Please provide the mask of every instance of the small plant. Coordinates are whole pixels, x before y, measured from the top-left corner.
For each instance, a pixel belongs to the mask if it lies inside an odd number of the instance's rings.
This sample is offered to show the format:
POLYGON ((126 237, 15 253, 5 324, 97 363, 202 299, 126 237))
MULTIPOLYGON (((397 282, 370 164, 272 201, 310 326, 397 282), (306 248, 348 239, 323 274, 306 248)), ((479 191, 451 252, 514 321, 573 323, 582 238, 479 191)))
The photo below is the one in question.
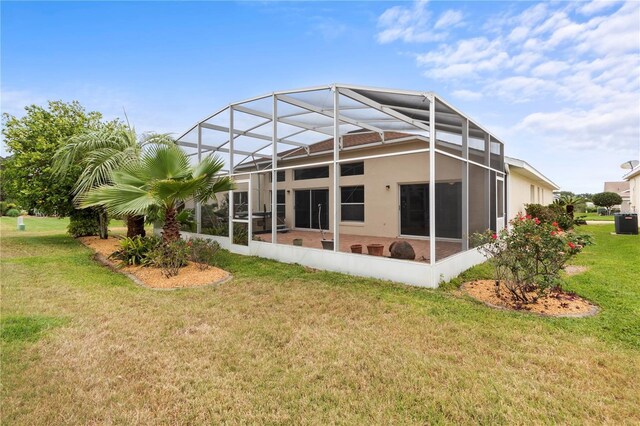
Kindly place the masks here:
POLYGON ((217 242, 204 239, 192 239, 187 242, 190 253, 190 260, 195 263, 199 270, 203 270, 207 269, 213 261, 216 254, 220 248, 219 244, 217 242))
POLYGON ((18 206, 14 203, 5 201, 1 201, 0 204, 0 214, 4 216, 5 215, 7 215, 7 211, 14 209, 18 209, 18 206))
POLYGON ((488 231, 482 234, 475 234, 474 238, 479 245, 478 250, 488 258, 494 267, 494 277, 497 283, 502 283, 512 295, 514 301, 521 303, 529 303, 534 302, 538 298, 529 294, 534 291, 539 295, 552 288, 561 289, 560 273, 568 260, 580 252, 584 246, 591 243, 589 237, 571 232, 566 232, 556 223, 546 223, 535 217, 519 215, 510 222, 510 228, 498 232, 488 231))
POLYGON ((15 209, 10 209, 6 211, 5 215, 11 217, 16 217, 20 216, 20 211, 14 208, 15 209))
POLYGON ((74 210, 70 216, 70 221, 67 229, 69 234, 75 238, 85 236, 92 236, 99 235, 100 231, 99 223, 95 209, 82 209, 80 210, 74 210))
POLYGON ((233 234, 233 244, 248 245, 248 225, 241 223, 234 223, 233 234))
POLYGON ((148 252, 147 256, 150 265, 161 268, 163 273, 167 278, 178 275, 180 268, 186 266, 190 255, 190 251, 189 247, 185 241, 181 239, 169 242, 165 242, 156 246, 148 252))
POLYGON ((137 236, 132 238, 126 237, 120 241, 120 249, 110 255, 109 257, 122 261, 125 265, 145 265, 149 263, 148 256, 149 252, 159 245, 161 242, 160 238, 154 236, 148 237, 143 237, 137 236))

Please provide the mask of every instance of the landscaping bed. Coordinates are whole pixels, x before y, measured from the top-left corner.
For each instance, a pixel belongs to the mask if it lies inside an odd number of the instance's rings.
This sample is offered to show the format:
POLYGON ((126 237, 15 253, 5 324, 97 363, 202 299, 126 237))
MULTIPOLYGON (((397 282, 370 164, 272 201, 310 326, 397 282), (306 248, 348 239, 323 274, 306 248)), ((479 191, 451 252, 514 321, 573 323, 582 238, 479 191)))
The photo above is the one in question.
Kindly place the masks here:
POLYGON ((525 311, 542 315, 561 317, 582 317, 595 315, 598 311, 598 307, 588 301, 573 293, 556 290, 551 290, 540 296, 534 291, 527 292, 527 296, 536 302, 523 304, 514 299, 506 287, 501 283, 496 291, 496 280, 477 280, 463 284, 462 288, 465 293, 491 307, 502 309, 525 311))
POLYGON ((123 273, 128 276, 140 285, 151 288, 160 289, 191 288, 217 284, 227 280, 232 277, 228 272, 213 266, 203 269, 199 268, 194 262, 189 262, 187 265, 180 269, 180 273, 176 276, 166 277, 160 268, 135 265, 122 265, 121 263, 112 261, 109 256, 119 248, 119 238, 115 237, 110 237, 107 239, 101 239, 95 236, 77 238, 82 243, 96 252, 96 258, 102 263, 110 267, 123 273))

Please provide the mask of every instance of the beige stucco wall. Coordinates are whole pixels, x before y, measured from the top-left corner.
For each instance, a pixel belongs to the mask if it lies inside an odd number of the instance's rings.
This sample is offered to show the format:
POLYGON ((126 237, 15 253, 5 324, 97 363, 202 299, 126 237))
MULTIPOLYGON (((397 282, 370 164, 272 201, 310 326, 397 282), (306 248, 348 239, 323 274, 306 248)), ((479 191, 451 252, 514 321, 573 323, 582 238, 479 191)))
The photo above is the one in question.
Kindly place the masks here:
POLYGON ((517 213, 525 213, 525 205, 534 203, 538 204, 547 205, 553 202, 553 187, 539 180, 535 180, 520 172, 518 168, 511 166, 508 180, 508 192, 507 196, 508 202, 508 221, 517 216, 517 213))
MULTIPOLYGON (((365 222, 340 222, 340 232, 357 235, 376 235, 388 237, 398 237, 400 229, 399 193, 401 184, 420 183, 429 183, 429 153, 425 152, 364 160, 364 175, 340 177, 340 186, 350 186, 363 185, 365 193, 365 222)), ((333 167, 329 164, 329 177, 321 179, 293 180, 293 169, 285 170, 285 182, 278 182, 278 189, 286 190, 286 226, 294 229, 294 190, 299 189, 329 189, 329 229, 333 232, 333 167)), ((375 147, 341 152, 340 159, 345 159, 427 148, 427 143, 417 142, 375 147)), ((462 171, 462 162, 449 157, 437 155, 436 181, 441 182, 461 181, 462 171)), ((266 203, 267 210, 271 210, 270 196, 271 184, 268 179, 268 174, 260 175, 261 191, 255 190, 253 194, 253 211, 261 211, 266 203)), ((278 167, 302 166, 312 163, 333 160, 332 155, 322 155, 281 162, 278 167)))
POLYGON ((630 191, 629 212, 640 213, 640 174, 629 179, 630 185, 630 191))

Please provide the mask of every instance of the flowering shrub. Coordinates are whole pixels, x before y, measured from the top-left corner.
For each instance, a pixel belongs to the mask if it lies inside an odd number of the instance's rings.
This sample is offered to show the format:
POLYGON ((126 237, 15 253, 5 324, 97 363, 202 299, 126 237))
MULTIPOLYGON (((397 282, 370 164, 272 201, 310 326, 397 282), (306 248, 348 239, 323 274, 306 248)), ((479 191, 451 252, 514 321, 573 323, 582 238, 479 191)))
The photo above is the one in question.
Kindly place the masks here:
POLYGON ((490 231, 474 235, 479 251, 489 258, 494 266, 495 280, 505 285, 515 300, 522 303, 534 302, 538 296, 531 297, 530 293, 534 291, 539 295, 552 288, 559 288, 561 283, 559 274, 568 260, 580 252, 585 245, 591 244, 589 237, 572 232, 567 232, 562 229, 557 222, 545 223, 536 217, 520 215, 510 222, 510 228, 501 230, 497 233, 490 231))
POLYGON ((190 239, 187 243, 190 253, 190 260, 195 263, 199 270, 203 270, 207 269, 214 258, 220 247, 217 242, 198 238, 196 239, 190 239))

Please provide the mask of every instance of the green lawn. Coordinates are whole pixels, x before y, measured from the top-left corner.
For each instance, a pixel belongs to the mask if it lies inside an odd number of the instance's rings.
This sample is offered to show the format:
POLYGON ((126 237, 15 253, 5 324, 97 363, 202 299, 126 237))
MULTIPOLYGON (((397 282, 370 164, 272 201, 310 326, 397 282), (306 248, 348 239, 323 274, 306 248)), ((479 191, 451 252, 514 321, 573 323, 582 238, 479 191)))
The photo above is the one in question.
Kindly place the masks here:
MULTIPOLYGON (((2 290, 0 336, 2 340, 1 403, 3 424, 59 424, 312 423, 375 424, 476 423, 492 424, 583 423, 639 424, 640 415, 640 237, 610 235, 613 225, 584 226, 597 242, 577 258, 577 263, 591 268, 587 272, 567 279, 567 287, 597 303, 603 310, 595 318, 557 319, 493 310, 458 293, 453 282, 439 290, 418 289, 375 280, 357 278, 222 252, 217 264, 233 273, 235 279, 217 287, 175 291, 147 291, 92 261, 90 251, 64 234, 64 220, 27 218, 27 232, 15 232, 15 218, 0 219, 2 290)), ((481 265, 465 273, 466 278, 486 276, 487 268, 481 265)))
POLYGON ((575 215, 576 217, 580 217, 584 216, 584 219, 590 221, 607 221, 613 222, 614 220, 614 215, 607 215, 603 216, 596 213, 576 213, 575 215))

